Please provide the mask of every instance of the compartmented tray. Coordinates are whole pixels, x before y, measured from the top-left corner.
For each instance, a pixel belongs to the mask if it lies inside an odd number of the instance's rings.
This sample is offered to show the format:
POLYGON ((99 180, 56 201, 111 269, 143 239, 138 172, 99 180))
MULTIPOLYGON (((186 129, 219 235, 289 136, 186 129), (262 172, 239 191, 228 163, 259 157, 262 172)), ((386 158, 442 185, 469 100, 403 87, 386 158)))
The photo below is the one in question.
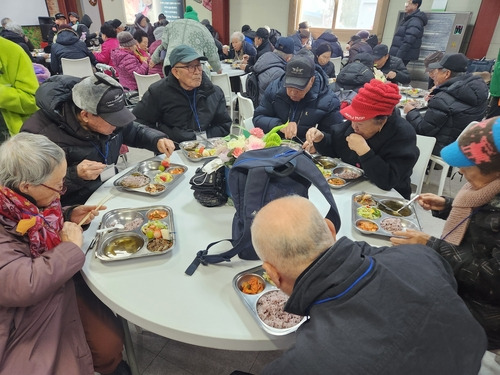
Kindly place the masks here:
POLYGON ((225 142, 219 137, 217 138, 210 138, 206 140, 199 140, 185 141, 180 143, 179 147, 184 155, 187 159, 193 162, 197 162, 209 160, 218 156, 215 153, 215 147, 221 142, 225 142))
POLYGON ((162 172, 159 168, 163 159, 157 157, 146 160, 137 164, 137 166, 120 178, 114 181, 114 186, 120 189, 127 191, 149 195, 158 195, 163 194, 172 189, 186 172, 189 167, 179 164, 172 164, 162 172))
POLYGON ((340 159, 326 156, 316 156, 314 159, 316 163, 322 166, 322 172, 326 179, 329 186, 334 189, 342 188, 350 185, 362 179, 364 175, 364 171, 361 169, 344 162, 340 159))
MULTIPOLYGON (((307 320, 307 317, 301 317, 297 315, 293 315, 285 312, 276 304, 272 305, 278 309, 284 318, 276 320, 276 326, 283 325, 287 327, 283 328, 276 328, 266 323, 259 315, 258 309, 259 299, 261 302, 265 299, 271 298, 278 293, 284 295, 281 299, 283 307, 288 297, 283 292, 266 279, 264 269, 260 266, 238 273, 233 279, 233 286, 236 292, 240 297, 252 315, 263 329, 263 330, 272 335, 280 336, 289 334, 297 330, 299 326, 307 320), (244 293, 240 288, 249 289, 249 284, 255 288, 251 288, 257 293, 251 294, 244 293), (259 285, 258 289, 254 286, 259 285)), ((273 315, 270 309, 265 306, 261 306, 262 314, 273 315)))
POLYGON ((97 234, 96 257, 104 261, 114 261, 148 256, 152 256, 164 254, 172 250, 175 245, 175 232, 172 208, 165 206, 159 205, 139 208, 127 208, 111 210, 104 214, 99 227, 101 229, 114 227, 117 223, 123 225, 124 229, 114 229, 108 232, 101 233, 97 234), (158 228, 161 234, 157 237, 156 231, 151 228, 158 228), (162 232, 161 229, 165 229, 169 232, 162 232))
POLYGON ((403 198, 374 195, 363 192, 359 192, 352 195, 352 218, 354 227, 361 233, 371 235, 379 235, 393 237, 392 232, 409 229, 421 230, 421 226, 417 215, 414 208, 413 203, 408 207, 405 208, 396 216, 395 211, 404 206, 408 201, 403 198))

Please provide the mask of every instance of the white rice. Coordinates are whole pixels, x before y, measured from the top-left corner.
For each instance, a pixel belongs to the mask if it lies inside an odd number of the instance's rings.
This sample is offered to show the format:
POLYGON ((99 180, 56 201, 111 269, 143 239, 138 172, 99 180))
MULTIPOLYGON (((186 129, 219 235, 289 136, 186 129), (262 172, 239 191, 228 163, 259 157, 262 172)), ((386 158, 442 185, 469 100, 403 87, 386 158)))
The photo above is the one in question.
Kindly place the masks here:
POLYGON ((280 290, 275 290, 264 294, 259 299, 257 303, 257 312, 261 320, 268 326, 279 329, 284 329, 292 327, 300 323, 303 317, 285 312, 284 307, 288 299, 288 296, 280 290))

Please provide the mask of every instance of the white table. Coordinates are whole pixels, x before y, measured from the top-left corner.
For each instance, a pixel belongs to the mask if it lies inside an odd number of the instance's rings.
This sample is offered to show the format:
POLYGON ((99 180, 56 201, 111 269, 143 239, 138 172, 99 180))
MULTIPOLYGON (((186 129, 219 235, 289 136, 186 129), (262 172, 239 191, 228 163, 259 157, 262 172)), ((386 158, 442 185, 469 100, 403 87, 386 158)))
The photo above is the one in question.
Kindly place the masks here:
MULTIPOLYGON (((231 67, 231 64, 226 63, 222 61, 221 60, 221 65, 222 73, 228 74, 229 77, 237 77, 245 74, 245 71, 240 69, 236 69, 231 67)), ((211 72, 212 76, 213 75, 219 74, 216 72, 211 72)))
MULTIPOLYGON (((85 280, 94 293, 117 314, 130 322, 156 334, 186 343, 213 348, 233 350, 271 350, 288 348, 294 341, 294 335, 275 337, 265 333, 251 315, 232 286, 233 277, 239 272, 259 265, 261 261, 243 261, 236 257, 229 263, 205 266, 200 265, 193 276, 187 276, 184 272, 194 259, 197 251, 203 249, 211 242, 231 237, 231 222, 235 208, 228 206, 213 208, 202 207, 194 198, 188 181, 200 164, 191 162, 177 151, 171 158, 171 162, 187 165, 189 169, 178 185, 164 195, 153 197, 119 190, 113 186, 113 182, 118 176, 108 181, 90 197, 88 204, 95 204, 110 193, 115 196, 105 204, 108 210, 118 208, 143 207, 161 204, 172 207, 176 234, 176 243, 174 249, 164 255, 110 262, 103 262, 89 252, 82 272, 85 280)), ((376 245, 389 245, 390 241, 360 234, 351 226, 351 197, 354 192, 365 191, 376 194, 399 196, 395 191, 387 192, 379 189, 366 180, 349 187, 333 191, 342 220, 339 236, 344 235, 357 240, 364 240, 376 245)), ((328 205, 319 191, 312 187, 310 197, 325 215, 328 205)), ((103 214, 102 212, 86 232, 83 249, 87 249, 103 214)), ((228 242, 216 250, 211 249, 210 254, 231 248, 228 242)))

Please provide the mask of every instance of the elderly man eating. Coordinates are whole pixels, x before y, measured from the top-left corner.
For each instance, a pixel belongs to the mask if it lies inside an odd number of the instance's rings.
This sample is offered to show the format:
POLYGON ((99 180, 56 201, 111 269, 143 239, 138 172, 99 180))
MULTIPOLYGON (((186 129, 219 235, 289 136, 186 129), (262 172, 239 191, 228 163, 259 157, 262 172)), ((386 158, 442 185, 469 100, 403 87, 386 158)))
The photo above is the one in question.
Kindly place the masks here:
POLYGON ((203 71, 201 62, 208 59, 197 53, 192 47, 185 45, 180 45, 171 52, 170 57, 171 72, 167 77, 151 85, 133 111, 138 121, 146 125, 157 128, 163 132, 175 142, 179 142, 196 139, 197 135, 204 137, 219 137, 228 135, 232 121, 226 110, 226 102, 224 94, 221 88, 212 84, 209 78, 203 71))

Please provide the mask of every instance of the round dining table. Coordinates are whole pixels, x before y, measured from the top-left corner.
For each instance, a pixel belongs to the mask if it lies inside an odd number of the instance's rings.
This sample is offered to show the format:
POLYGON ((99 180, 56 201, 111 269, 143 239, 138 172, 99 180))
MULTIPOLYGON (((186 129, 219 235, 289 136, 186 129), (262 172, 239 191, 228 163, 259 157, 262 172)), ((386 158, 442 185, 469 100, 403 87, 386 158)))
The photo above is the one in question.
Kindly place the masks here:
MULTIPOLYGON (((175 242, 172 250, 161 255, 113 261, 102 261, 95 256, 94 250, 88 251, 82 273, 85 280, 94 293, 121 318, 156 334, 190 344, 218 349, 263 351, 289 348, 294 343, 295 333, 282 336, 273 336, 263 330, 242 301, 233 285, 233 278, 240 272, 261 265, 260 261, 241 260, 236 256, 229 262, 205 266, 201 264, 191 277, 184 272, 194 259, 198 251, 205 249, 210 242, 231 238, 231 222, 236 209, 229 205, 211 208, 200 205, 193 196, 189 181, 201 163, 191 162, 180 150, 171 155, 171 163, 181 164, 188 167, 187 171, 171 190, 162 195, 152 196, 121 190, 112 183, 131 170, 132 166, 106 182, 88 199, 88 204, 96 204, 104 198, 112 196, 106 203, 106 207, 85 232, 83 249, 87 250, 94 237, 103 214, 111 209, 126 208, 139 208, 160 205, 169 206, 172 210, 175 230, 175 242)), ((381 190, 367 180, 363 180, 344 188, 332 190, 341 217, 342 223, 338 236, 346 236, 355 240, 364 240, 373 245, 391 245, 387 238, 360 234, 354 227, 351 214, 353 193, 364 191, 375 194, 399 197, 398 192, 381 190)), ((311 200, 325 216, 329 206, 322 194, 312 186, 308 192, 311 200)), ((230 243, 226 241, 209 250, 211 254, 229 249, 230 243)), ((127 353, 132 350, 130 342, 126 342, 127 353)))
MULTIPOLYGON (((233 68, 231 64, 230 63, 226 63, 223 61, 221 61, 221 73, 226 74, 228 74, 229 78, 233 77, 237 77, 245 74, 245 71, 237 68, 233 68)), ((211 71, 213 72, 210 73, 213 75, 219 74, 216 72, 211 71)))

